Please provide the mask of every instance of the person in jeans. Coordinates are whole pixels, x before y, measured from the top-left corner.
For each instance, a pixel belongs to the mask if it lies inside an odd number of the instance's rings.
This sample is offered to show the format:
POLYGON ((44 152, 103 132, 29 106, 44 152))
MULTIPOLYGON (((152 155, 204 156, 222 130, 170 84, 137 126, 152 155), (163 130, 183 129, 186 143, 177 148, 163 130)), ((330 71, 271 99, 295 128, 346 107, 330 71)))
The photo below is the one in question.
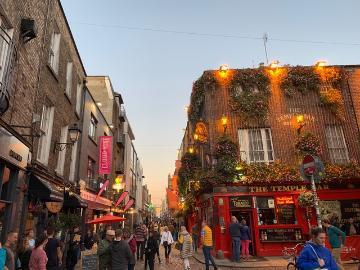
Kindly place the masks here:
POLYGON ((48 236, 44 234, 39 236, 36 240, 34 249, 32 251, 29 263, 29 269, 32 270, 46 270, 46 267, 48 259, 45 250, 44 252, 44 248, 48 240, 48 236))
POLYGON ((205 220, 202 222, 201 241, 201 242, 203 246, 203 252, 205 260, 206 270, 209 270, 210 260, 215 270, 218 269, 213 258, 211 254, 211 250, 213 245, 212 232, 212 231, 205 220))
POLYGON ((196 223, 192 228, 191 232, 192 236, 193 244, 193 249, 196 253, 197 252, 198 244, 198 239, 199 233, 198 224, 196 223))
POLYGON ((10 270, 15 270, 15 258, 17 257, 15 252, 17 243, 18 241, 18 233, 14 231, 11 231, 7 234, 6 241, 3 247, 6 251, 6 261, 5 266, 10 270))
POLYGON ((229 226, 229 230, 232 242, 232 260, 236 262, 240 262, 240 251, 241 231, 241 226, 235 216, 232 216, 231 218, 231 222, 229 226))
POLYGON ((334 270, 338 270, 337 265, 330 251, 325 246, 326 235, 324 230, 321 227, 311 230, 312 240, 307 242, 305 246, 301 252, 296 265, 299 270, 310 270, 321 269, 334 270))
POLYGON ((160 244, 164 246, 165 252, 166 263, 170 263, 169 256, 171 252, 171 245, 172 245, 174 241, 172 235, 167 226, 165 226, 164 229, 164 231, 162 235, 160 244))
POLYGON ((250 254, 249 253, 249 245, 251 241, 250 229, 249 228, 246 224, 246 220, 244 218, 241 222, 240 232, 241 234, 241 246, 242 256, 245 260, 249 259, 250 254))
POLYGON ((145 252, 145 262, 144 266, 145 270, 147 269, 147 265, 148 265, 150 270, 154 270, 155 255, 157 252, 159 248, 158 249, 158 244, 156 240, 153 235, 153 231, 149 231, 149 236, 146 243, 145 252))
POLYGON ((133 254, 132 253, 129 245, 127 241, 122 239, 123 233, 121 229, 117 229, 115 232, 115 238, 110 245, 109 250, 110 250, 111 260, 111 270, 127 270, 132 259, 133 254))
POLYGON ((48 259, 46 268, 48 269, 46 270, 59 270, 62 260, 62 253, 61 248, 60 241, 54 237, 54 230, 53 228, 49 228, 47 229, 48 239, 47 243, 45 246, 45 251, 47 255, 48 259))
POLYGON ((146 237, 146 232, 143 227, 141 223, 136 227, 135 232, 135 237, 137 244, 137 260, 143 260, 145 243, 146 237))
POLYGON ((342 264, 341 259, 341 251, 346 239, 346 234, 342 231, 336 227, 330 224, 330 220, 324 219, 322 221, 322 225, 325 229, 326 228, 329 240, 330 245, 332 249, 332 254, 340 270, 344 270, 345 269, 342 264))

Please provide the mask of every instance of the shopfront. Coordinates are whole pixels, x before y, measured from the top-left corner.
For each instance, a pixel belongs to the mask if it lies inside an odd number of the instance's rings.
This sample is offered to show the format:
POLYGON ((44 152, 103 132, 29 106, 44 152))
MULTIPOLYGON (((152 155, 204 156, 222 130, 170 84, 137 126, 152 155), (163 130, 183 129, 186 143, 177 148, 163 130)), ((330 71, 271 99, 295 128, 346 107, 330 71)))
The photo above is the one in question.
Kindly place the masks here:
MULTIPOLYGON (((251 231, 252 240, 250 248, 253 255, 262 256, 280 256, 284 247, 290 247, 309 239, 309 228, 316 225, 316 218, 314 209, 306 210, 298 205, 297 198, 301 192, 310 188, 305 184, 258 186, 231 186, 214 188, 214 193, 210 197, 198 204, 198 209, 196 213, 199 218, 208 220, 213 229, 215 242, 215 252, 222 251, 226 257, 231 257, 231 241, 228 228, 233 215, 240 220, 245 219, 251 231)), ((358 224, 360 217, 360 184, 350 184, 334 185, 321 184, 317 185, 320 202, 321 216, 326 217, 335 214, 338 218, 339 226, 345 227, 351 217, 358 224)), ((349 244, 358 236, 352 235, 347 237, 349 244)))
POLYGON ((26 170, 29 154, 29 147, 14 136, 6 129, 0 126, 0 230, 1 240, 4 240, 6 233, 11 230, 19 230, 21 220, 23 197, 24 199, 24 189, 27 175, 26 174, 26 170))

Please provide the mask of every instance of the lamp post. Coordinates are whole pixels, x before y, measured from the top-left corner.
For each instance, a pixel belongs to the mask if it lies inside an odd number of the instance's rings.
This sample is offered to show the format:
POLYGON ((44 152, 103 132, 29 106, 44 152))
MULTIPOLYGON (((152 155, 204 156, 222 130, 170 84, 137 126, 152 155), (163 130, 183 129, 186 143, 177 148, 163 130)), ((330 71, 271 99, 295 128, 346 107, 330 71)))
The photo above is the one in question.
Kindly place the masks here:
POLYGON ((227 129, 228 123, 228 118, 224 113, 223 116, 221 118, 221 123, 223 127, 223 133, 225 134, 227 129))
POLYGON ((81 130, 76 123, 72 125, 68 130, 70 138, 70 142, 68 143, 55 142, 54 146, 54 150, 62 151, 74 145, 79 139, 80 135, 82 131, 81 130))

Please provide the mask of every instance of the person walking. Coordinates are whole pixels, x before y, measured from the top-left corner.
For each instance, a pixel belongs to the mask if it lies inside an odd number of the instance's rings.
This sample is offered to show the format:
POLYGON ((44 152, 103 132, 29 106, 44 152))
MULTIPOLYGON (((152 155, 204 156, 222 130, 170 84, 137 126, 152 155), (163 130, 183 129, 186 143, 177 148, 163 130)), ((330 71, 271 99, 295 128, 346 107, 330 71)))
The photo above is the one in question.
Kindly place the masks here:
POLYGON ((6 241, 3 247, 6 251, 6 260, 5 265, 8 269, 9 270, 15 270, 16 247, 18 240, 18 233, 13 231, 11 231, 7 234, 6 241))
POLYGON ((182 244, 180 252, 180 256, 182 260, 183 258, 184 268, 186 270, 190 270, 190 265, 189 258, 192 257, 193 252, 192 239, 185 226, 181 226, 180 231, 180 235, 182 239, 182 244))
POLYGON ((128 242, 122 239, 123 233, 121 229, 117 229, 115 232, 115 238, 112 242, 109 249, 110 250, 111 262, 111 270, 124 270, 128 269, 130 263, 132 258, 132 253, 129 245, 128 242))
POLYGON ((205 220, 202 222, 201 241, 203 248, 203 252, 205 260, 206 270, 209 270, 210 262, 210 260, 215 270, 218 269, 214 260, 211 254, 211 250, 213 245, 212 232, 212 231, 205 220))
POLYGON ((172 245, 174 241, 172 235, 172 234, 169 230, 167 226, 165 226, 164 229, 164 231, 161 238, 161 245, 163 245, 165 250, 165 255, 166 263, 169 263, 170 261, 169 256, 171 252, 171 245, 172 245))
MULTIPOLYGON (((20 247, 18 251, 18 257, 20 261, 21 265, 21 270, 29 270, 29 263, 32 251, 35 245, 35 243, 33 247, 30 247, 29 243, 29 239, 26 237, 25 239, 24 237, 23 243, 20 247)), ((2 269, 1 267, 0 265, 0 269, 2 269)))
POLYGON ((60 241, 54 237, 54 230, 53 228, 49 228, 47 229, 48 239, 47 243, 45 246, 45 250, 48 259, 46 268, 48 269, 46 270, 59 270, 60 267, 62 262, 62 253, 61 248, 60 241))
POLYGON ((48 259, 45 251, 44 248, 48 240, 48 239, 47 235, 43 234, 38 237, 38 238, 35 242, 35 246, 33 250, 32 251, 29 263, 29 269, 32 270, 44 270, 48 269, 46 267, 48 259))
POLYGON ((35 245, 34 232, 33 228, 32 230, 31 228, 27 233, 26 237, 28 241, 29 245, 30 248, 33 249, 35 245))
POLYGON ((107 270, 111 269, 111 263, 110 246, 115 236, 115 231, 113 230, 108 230, 104 239, 102 239, 98 247, 98 251, 97 251, 99 258, 99 270, 107 270))
POLYGON ((154 270, 154 267, 155 255, 159 249, 158 244, 155 238, 154 239, 153 231, 149 231, 149 236, 146 243, 145 252, 145 260, 144 269, 146 270, 148 265, 150 270, 154 270))
POLYGON ((240 262, 240 252, 241 232, 241 226, 235 216, 232 216, 231 218, 231 222, 229 226, 229 230, 232 242, 232 260, 236 262, 240 262))
POLYGON ((251 239, 250 228, 247 226, 246 221, 245 219, 242 219, 240 228, 241 248, 242 257, 243 259, 248 260, 250 255, 249 250, 249 245, 251 241, 251 239))
POLYGON ((299 270, 310 270, 321 269, 334 270, 338 270, 337 265, 330 251, 325 246, 325 242, 326 236, 325 232, 322 228, 318 227, 319 228, 314 228, 311 232, 312 240, 307 242, 300 254, 297 261, 297 266, 299 270))
POLYGON ((80 247, 81 239, 80 230, 78 226, 75 226, 70 236, 68 244, 68 249, 66 255, 66 264, 67 270, 74 270, 79 258, 80 258, 80 247))
POLYGON ((135 237, 137 244, 137 260, 143 260, 145 243, 146 236, 146 232, 144 229, 144 228, 141 223, 136 227, 135 232, 135 237))
POLYGON ((94 244, 94 235, 91 229, 89 228, 87 231, 87 232, 84 238, 84 247, 89 250, 91 250, 94 244))
POLYGON ((134 270, 136 261, 135 259, 136 249, 136 243, 135 236, 128 231, 129 230, 124 230, 123 233, 123 238, 129 245, 132 255, 131 259, 128 266, 128 270, 134 270))
POLYGON ((340 270, 344 270, 345 269, 342 264, 341 257, 341 251, 346 239, 346 234, 342 231, 336 227, 330 224, 330 221, 327 219, 323 219, 322 222, 322 226, 326 228, 329 240, 330 245, 332 249, 332 254, 340 270))
POLYGON ((193 249, 196 253, 197 252, 198 246, 199 233, 198 224, 196 223, 192 228, 191 232, 192 236, 193 249))
POLYGON ((161 264, 161 260, 160 256, 159 249, 161 238, 159 231, 159 229, 157 225, 155 225, 152 230, 154 239, 156 240, 158 245, 158 249, 156 253, 157 255, 159 264, 161 264))

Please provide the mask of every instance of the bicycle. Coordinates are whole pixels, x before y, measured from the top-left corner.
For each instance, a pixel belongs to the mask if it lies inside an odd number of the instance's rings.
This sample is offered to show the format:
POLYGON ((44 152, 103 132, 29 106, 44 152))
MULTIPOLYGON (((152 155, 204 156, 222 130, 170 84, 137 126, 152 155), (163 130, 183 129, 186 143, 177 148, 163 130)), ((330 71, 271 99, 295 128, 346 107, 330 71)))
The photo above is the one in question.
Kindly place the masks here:
POLYGON ((297 261, 297 256, 299 247, 303 247, 304 245, 304 243, 299 243, 294 247, 290 247, 292 248, 285 247, 282 252, 284 258, 288 259, 287 270, 296 270, 298 269, 296 265, 297 261))

